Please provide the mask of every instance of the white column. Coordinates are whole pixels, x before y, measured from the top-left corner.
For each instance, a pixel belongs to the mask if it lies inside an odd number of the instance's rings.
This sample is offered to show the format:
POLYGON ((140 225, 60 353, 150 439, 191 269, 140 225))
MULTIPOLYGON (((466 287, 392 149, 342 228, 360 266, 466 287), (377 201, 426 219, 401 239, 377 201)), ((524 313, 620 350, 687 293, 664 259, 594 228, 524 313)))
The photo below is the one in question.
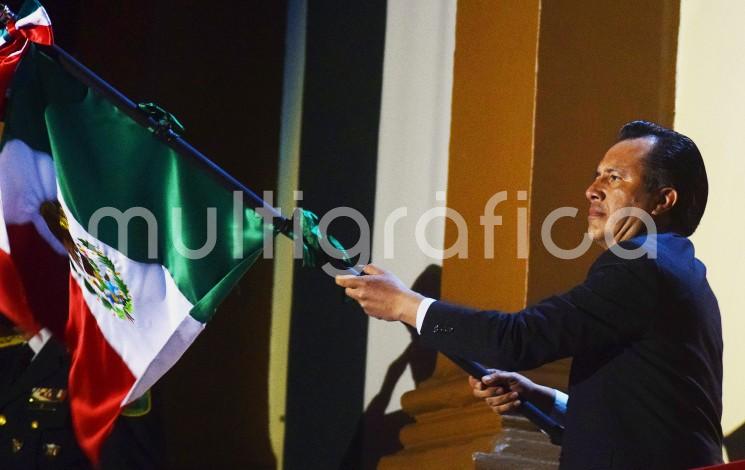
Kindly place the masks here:
MULTIPOLYGON (((455 32, 456 0, 388 0, 384 64, 372 258, 374 262, 396 273, 409 286, 429 264, 441 264, 441 260, 427 257, 417 245, 415 231, 417 221, 424 212, 445 202, 436 201, 436 192, 446 190, 455 32), (384 233, 386 221, 399 207, 406 207, 407 215, 396 222, 387 247, 384 233)), ((412 339, 402 324, 371 321, 369 325, 365 393, 365 407, 379 391, 388 367, 404 350, 412 339)), ((400 410, 400 396, 415 386, 408 367, 395 389, 387 411, 400 410)), ((427 240, 431 246, 441 248, 444 242, 444 220, 439 218, 427 225, 427 240)))

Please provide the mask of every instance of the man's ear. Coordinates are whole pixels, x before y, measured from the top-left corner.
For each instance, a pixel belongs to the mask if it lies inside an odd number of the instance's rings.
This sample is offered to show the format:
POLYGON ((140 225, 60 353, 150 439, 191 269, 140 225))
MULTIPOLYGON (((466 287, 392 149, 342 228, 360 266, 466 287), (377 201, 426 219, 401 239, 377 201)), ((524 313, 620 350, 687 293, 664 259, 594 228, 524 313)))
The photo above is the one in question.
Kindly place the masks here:
POLYGON ((651 215, 660 215, 665 213, 671 210, 677 202, 678 195, 676 190, 671 187, 665 187, 658 190, 658 202, 654 209, 652 210, 651 215))

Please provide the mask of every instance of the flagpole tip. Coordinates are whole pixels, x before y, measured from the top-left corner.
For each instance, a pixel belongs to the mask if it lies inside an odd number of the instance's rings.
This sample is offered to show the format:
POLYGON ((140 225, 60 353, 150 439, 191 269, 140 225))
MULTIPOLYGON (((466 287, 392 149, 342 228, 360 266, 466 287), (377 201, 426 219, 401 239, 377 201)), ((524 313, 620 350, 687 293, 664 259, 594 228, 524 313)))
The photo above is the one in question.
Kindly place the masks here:
POLYGON ((15 20, 15 14, 5 3, 0 3, 0 26, 4 26, 10 21, 15 20))

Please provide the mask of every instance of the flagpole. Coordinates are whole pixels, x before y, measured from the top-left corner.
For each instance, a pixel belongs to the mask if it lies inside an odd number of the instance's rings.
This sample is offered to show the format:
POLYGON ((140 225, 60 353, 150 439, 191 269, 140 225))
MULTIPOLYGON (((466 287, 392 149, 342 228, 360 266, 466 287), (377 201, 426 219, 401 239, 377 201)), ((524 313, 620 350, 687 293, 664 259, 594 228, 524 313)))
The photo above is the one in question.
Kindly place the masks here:
MULTIPOLYGON (((277 232, 294 239, 292 219, 283 216, 280 211, 271 205, 180 136, 170 125, 160 122, 143 110, 133 101, 90 69, 84 65, 62 48, 55 44, 49 46, 36 44, 40 49, 59 63, 70 73, 87 86, 109 101, 121 111, 140 125, 150 130, 180 155, 190 158, 201 165, 219 179, 230 189, 241 192, 250 206, 255 209, 262 208, 264 212, 272 217, 273 225, 277 232)), ((0 2, 0 25, 4 26, 8 21, 16 18, 15 13, 6 5, 0 2)), ((340 266, 347 274, 360 275, 360 271, 348 266, 340 266)))
MULTIPOLYGON (((526 400, 521 395, 517 397, 521 404, 519 410, 523 415, 540 428, 541 431, 549 437, 550 442, 556 445, 561 445, 564 431, 564 427, 532 403, 526 400)), ((455 364, 470 375, 479 380, 485 376, 490 374, 490 371, 482 365, 474 361, 465 360, 458 357, 442 353, 455 364)))
MULTIPOLYGON (((70 73, 111 102, 123 112, 144 127, 155 128, 158 124, 155 119, 145 113, 131 100, 57 45, 39 47, 59 61, 70 73)), ((293 223, 251 190, 191 145, 170 128, 166 128, 157 133, 179 154, 190 157, 212 171, 236 190, 242 191, 245 198, 257 207, 262 207, 271 213, 281 233, 290 237, 293 223)), ((552 443, 560 445, 564 428, 530 402, 520 397, 522 404, 520 412, 548 435, 552 443)), ((476 362, 449 356, 452 361, 469 374, 479 379, 488 374, 488 370, 476 362)), ((351 267, 346 267, 347 274, 360 275, 363 273, 351 267)))
MULTIPOLYGON (((293 239, 293 222, 226 171, 190 144, 169 126, 165 126, 143 110, 133 101, 57 45, 36 45, 65 67, 68 72, 109 101, 138 124, 151 130, 179 154, 193 159, 225 182, 233 189, 241 192, 246 200, 256 208, 260 207, 272 215, 274 226, 285 236, 293 239)), ((549 435, 552 443, 560 444, 564 428, 528 401, 521 398, 521 413, 549 435)), ((472 376, 480 378, 489 373, 480 363, 459 358, 447 356, 456 364, 472 376)), ((15 18, 15 14, 5 5, 0 2, 0 24, 4 25, 10 19, 15 18)), ((343 270, 352 275, 364 275, 353 267, 344 267, 343 270)))

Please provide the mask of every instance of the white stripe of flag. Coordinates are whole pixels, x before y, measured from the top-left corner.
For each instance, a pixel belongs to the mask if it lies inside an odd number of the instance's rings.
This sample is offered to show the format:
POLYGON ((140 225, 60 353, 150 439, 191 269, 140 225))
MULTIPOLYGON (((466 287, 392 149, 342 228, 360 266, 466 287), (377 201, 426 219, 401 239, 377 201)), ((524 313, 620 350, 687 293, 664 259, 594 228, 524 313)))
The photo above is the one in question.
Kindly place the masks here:
POLYGON ((28 15, 23 18, 18 19, 15 24, 16 29, 22 29, 29 26, 51 26, 51 20, 48 15, 46 11, 43 7, 38 7, 35 11, 28 15))

